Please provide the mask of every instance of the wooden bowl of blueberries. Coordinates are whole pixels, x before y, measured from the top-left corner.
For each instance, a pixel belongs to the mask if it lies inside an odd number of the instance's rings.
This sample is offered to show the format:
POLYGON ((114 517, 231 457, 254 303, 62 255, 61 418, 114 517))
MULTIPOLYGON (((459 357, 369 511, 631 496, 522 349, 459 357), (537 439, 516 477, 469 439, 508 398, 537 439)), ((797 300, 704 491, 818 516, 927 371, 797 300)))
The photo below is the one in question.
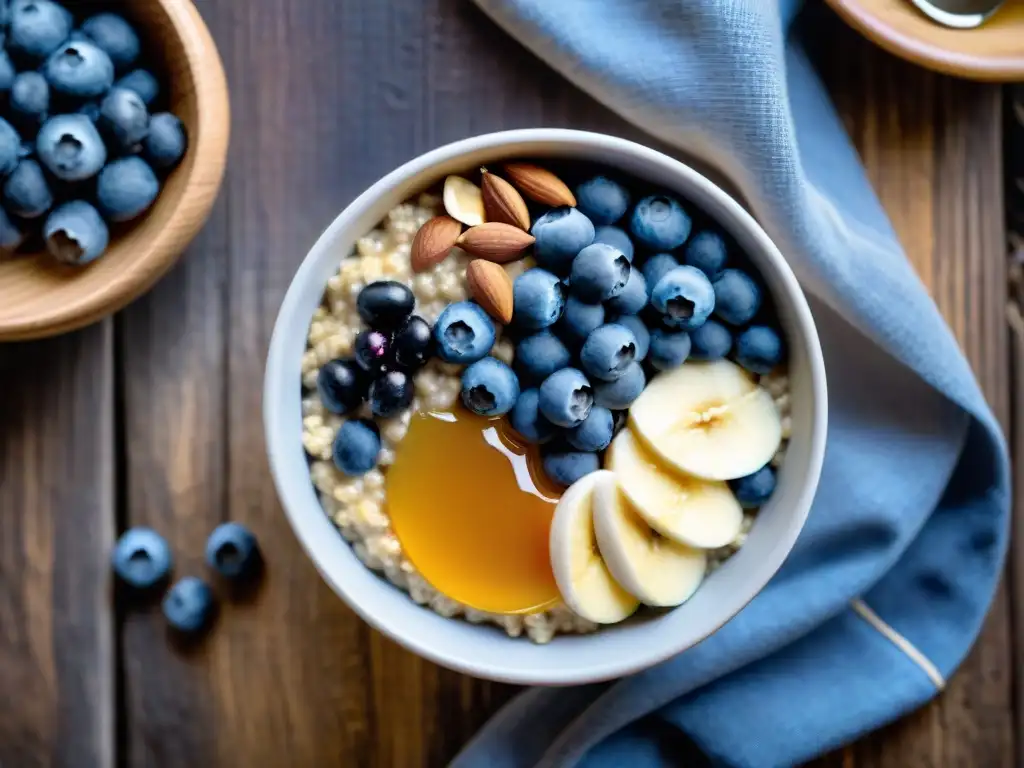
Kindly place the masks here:
POLYGON ((40 338, 79 328, 116 311, 150 288, 171 266, 208 217, 223 176, 227 152, 230 116, 226 79, 215 45, 192 0, 124 0, 114 3, 49 0, 0 0, 0 259, 0 341, 40 338))

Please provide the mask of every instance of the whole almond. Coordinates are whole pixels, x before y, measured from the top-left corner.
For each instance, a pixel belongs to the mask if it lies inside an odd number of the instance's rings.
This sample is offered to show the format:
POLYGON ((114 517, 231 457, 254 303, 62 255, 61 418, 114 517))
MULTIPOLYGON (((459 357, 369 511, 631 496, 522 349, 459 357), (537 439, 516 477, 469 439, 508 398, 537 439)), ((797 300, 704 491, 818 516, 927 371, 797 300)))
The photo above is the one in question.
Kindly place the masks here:
POLYGON ((553 206, 576 206, 577 202, 569 187, 551 172, 539 166, 525 163, 512 163, 504 166, 506 172, 518 189, 529 198, 543 204, 553 206))
POLYGON ((519 192, 506 180, 489 172, 485 169, 481 169, 482 176, 481 187, 484 207, 487 221, 496 221, 516 226, 526 231, 530 229, 530 215, 526 204, 519 192))
POLYGON ((410 260, 412 272, 422 272, 432 267, 445 259, 458 239, 462 229, 462 224, 449 216, 441 215, 427 221, 416 233, 411 246, 410 260))
POLYGON ((472 227, 461 234, 456 241, 457 245, 472 255, 495 263, 502 264, 515 260, 521 256, 524 250, 534 243, 535 237, 515 226, 499 222, 489 222, 478 226, 472 227))
POLYGON ((466 275, 469 291, 473 299, 491 316, 500 323, 507 324, 511 322, 513 311, 513 282, 501 265, 482 259, 475 259, 468 264, 466 275))

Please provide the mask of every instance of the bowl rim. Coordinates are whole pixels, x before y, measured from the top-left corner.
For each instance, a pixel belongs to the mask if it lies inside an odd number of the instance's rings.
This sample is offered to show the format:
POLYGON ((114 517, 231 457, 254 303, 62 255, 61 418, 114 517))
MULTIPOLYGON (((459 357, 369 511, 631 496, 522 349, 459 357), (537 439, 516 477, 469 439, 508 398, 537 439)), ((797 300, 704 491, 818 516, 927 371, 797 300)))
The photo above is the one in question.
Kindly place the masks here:
MULTIPOLYGON (((823 357, 815 323, 799 284, 784 257, 754 218, 717 184, 679 160, 629 140, 593 132, 554 128, 531 128, 483 134, 452 142, 409 160, 374 183, 346 207, 321 234, 296 271, 283 300, 271 336, 264 379, 263 410, 266 445, 271 473, 284 511, 304 551, 329 586, 365 622, 411 652, 455 671, 499 682, 534 685, 570 685, 608 680, 644 670, 698 644, 723 626, 760 593, 790 553, 806 521, 818 484, 824 457, 827 426, 827 392, 823 357), (290 476, 287 467, 293 447, 283 436, 295 426, 284 413, 285 398, 294 397, 297 385, 282 374, 299 340, 289 336, 285 327, 300 311, 307 285, 317 278, 318 263, 337 238, 394 188, 433 170, 439 165, 478 151, 496 151, 515 144, 517 156, 523 156, 522 145, 536 144, 539 151, 558 143, 609 152, 668 167, 682 188, 698 188, 731 216, 730 224, 744 229, 755 241, 785 287, 787 301, 806 337, 807 366, 813 394, 808 442, 808 471, 799 488, 795 512, 790 512, 782 535, 768 547, 768 551, 745 580, 751 590, 722 613, 721 620, 695 640, 638 650, 632 658, 611 659, 589 667, 549 670, 542 676, 503 662, 480 663, 463 659, 456 648, 441 648, 403 629, 407 619, 385 620, 351 586, 335 576, 317 554, 321 526, 306 509, 310 488, 308 475, 301 480, 290 476)), ((409 606, 402 616, 426 609, 404 594, 409 606)), ((341 539, 316 499, 316 510, 341 539)), ((495 631, 491 628, 467 625, 478 631, 495 631)), ((310 319, 301 311, 304 328, 310 319)))

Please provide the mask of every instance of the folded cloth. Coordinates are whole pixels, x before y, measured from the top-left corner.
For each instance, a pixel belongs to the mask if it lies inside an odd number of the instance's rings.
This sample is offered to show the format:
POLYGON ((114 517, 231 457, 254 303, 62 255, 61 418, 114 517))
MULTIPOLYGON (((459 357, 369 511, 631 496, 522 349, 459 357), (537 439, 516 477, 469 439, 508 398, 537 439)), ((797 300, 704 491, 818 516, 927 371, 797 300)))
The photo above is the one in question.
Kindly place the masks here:
POLYGON ((729 177, 792 265, 811 301, 825 352, 831 406, 827 453, 820 489, 805 531, 781 572, 747 608, 704 643, 654 668, 611 683, 566 689, 528 689, 496 715, 453 762, 459 768, 541 766, 653 766, 678 764, 680 744, 692 740, 715 764, 761 768, 798 764, 894 719, 933 698, 970 649, 993 596, 1008 540, 1009 474, 1004 439, 955 340, 905 258, 824 90, 796 40, 787 35, 799 4, 761 0, 474 0, 498 24, 582 89, 664 142, 700 155, 729 177))

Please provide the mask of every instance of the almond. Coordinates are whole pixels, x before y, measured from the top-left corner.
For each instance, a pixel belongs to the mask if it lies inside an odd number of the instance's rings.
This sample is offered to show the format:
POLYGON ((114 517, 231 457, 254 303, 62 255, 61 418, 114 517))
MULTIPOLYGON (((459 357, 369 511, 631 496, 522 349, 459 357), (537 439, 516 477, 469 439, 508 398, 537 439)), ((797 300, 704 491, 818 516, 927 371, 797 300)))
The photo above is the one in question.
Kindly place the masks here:
POLYGON ((441 215, 427 221, 416 233, 411 246, 410 260, 412 272, 423 272, 444 260, 455 245, 460 235, 462 228, 461 223, 448 216, 441 215))
POLYGON ((499 222, 490 222, 472 227, 461 234, 456 241, 457 245, 474 256, 501 264, 513 261, 521 256, 524 250, 534 243, 535 237, 515 226, 499 222))
POLYGON ((445 180, 443 190, 443 204, 448 215, 468 226, 475 226, 484 222, 484 210, 481 189, 472 182, 460 176, 450 175, 445 180))
POLYGON ((522 163, 512 163, 504 166, 505 170, 513 182, 523 194, 531 199, 543 204, 553 206, 576 206, 577 202, 573 194, 566 184, 548 170, 532 164, 522 163))
POLYGON ((491 316, 500 323, 507 324, 511 321, 513 312, 513 281, 500 265, 483 259, 475 259, 468 264, 466 275, 469 291, 474 300, 491 316))
POLYGON ((485 169, 481 169, 482 178, 481 187, 484 208, 486 215, 487 221, 496 221, 516 226, 529 232, 530 226, 530 215, 526 204, 519 192, 506 180, 489 172, 485 169))

